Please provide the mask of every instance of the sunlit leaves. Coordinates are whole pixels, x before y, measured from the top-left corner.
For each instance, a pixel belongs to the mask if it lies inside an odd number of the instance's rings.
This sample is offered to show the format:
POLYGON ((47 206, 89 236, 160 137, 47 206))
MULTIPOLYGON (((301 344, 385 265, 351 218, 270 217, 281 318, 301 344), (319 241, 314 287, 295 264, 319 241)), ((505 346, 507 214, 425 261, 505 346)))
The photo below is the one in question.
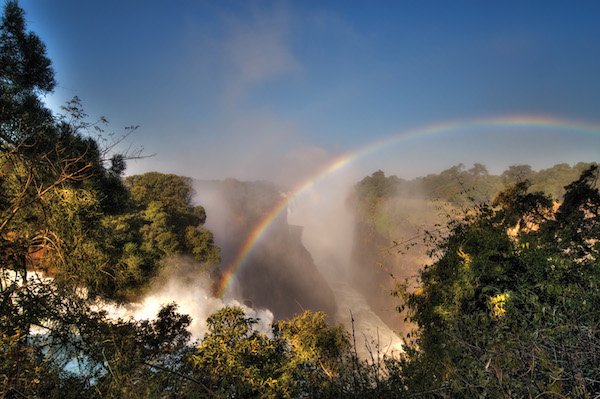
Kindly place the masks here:
POLYGON ((209 330, 192 358, 196 377, 218 394, 233 398, 263 397, 268 398, 324 397, 341 397, 343 391, 336 385, 342 372, 347 379, 351 370, 342 366, 349 349, 348 336, 341 327, 331 327, 326 324, 322 313, 305 312, 289 321, 281 321, 272 326, 271 334, 258 333, 255 328, 257 320, 246 316, 241 308, 225 307, 208 318, 209 330))
POLYGON ((508 396, 521 397, 545 395, 550 392, 569 397, 585 397, 598 390, 599 363, 595 361, 600 353, 600 341, 594 333, 600 325, 599 313, 593 310, 591 303, 599 304, 599 261, 596 250, 599 196, 595 184, 597 177, 594 166, 566 188, 564 202, 555 210, 548 198, 539 193, 528 193, 526 183, 517 184, 500 195, 496 201, 497 208, 484 206, 452 226, 449 234, 439 239, 436 244, 438 259, 420 273, 422 287, 412 294, 404 288, 397 293, 405 299, 409 318, 419 326, 414 348, 408 347, 403 370, 406 374, 406 383, 415 389, 434 390, 447 397, 508 396), (421 372, 429 369, 431 377, 421 372))

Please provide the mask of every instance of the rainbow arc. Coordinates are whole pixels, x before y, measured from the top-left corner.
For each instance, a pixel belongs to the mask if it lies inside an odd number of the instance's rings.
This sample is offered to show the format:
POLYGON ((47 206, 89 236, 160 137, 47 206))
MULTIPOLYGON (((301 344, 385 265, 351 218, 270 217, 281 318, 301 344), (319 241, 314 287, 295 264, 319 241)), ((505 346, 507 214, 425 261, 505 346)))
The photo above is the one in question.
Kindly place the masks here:
POLYGON ((295 198, 309 190, 316 183, 356 160, 390 146, 396 145, 405 140, 476 129, 505 128, 510 129, 521 128, 596 135, 600 135, 600 125, 590 124, 565 119, 543 116, 513 115, 509 116, 457 121, 435 124, 406 131, 375 142, 353 152, 345 154, 335 159, 324 168, 306 179, 304 183, 283 199, 266 214, 262 220, 254 226, 233 260, 225 269, 217 288, 217 296, 222 297, 230 282, 242 266, 274 220, 280 215, 295 198))

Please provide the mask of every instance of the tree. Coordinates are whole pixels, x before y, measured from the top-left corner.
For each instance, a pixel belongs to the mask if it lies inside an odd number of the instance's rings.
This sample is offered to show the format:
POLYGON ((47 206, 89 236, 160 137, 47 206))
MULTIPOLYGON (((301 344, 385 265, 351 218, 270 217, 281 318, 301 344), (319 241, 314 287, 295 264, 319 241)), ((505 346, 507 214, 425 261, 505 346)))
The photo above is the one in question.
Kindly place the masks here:
POLYGON ((600 303, 600 265, 598 255, 599 195, 595 185, 598 178, 596 166, 581 174, 581 178, 567 186, 564 202, 555 211, 548 197, 539 193, 527 193, 527 184, 518 185, 498 196, 495 207, 484 205, 468 213, 463 220, 451 223, 449 233, 439 238, 432 252, 435 262, 420 272, 420 286, 415 292, 408 292, 406 284, 399 289, 408 317, 418 328, 401 366, 403 385, 412 393, 440 397, 538 397, 554 395, 558 397, 586 397, 599 390, 600 365, 597 360, 600 353, 600 340, 595 332, 600 324, 600 313, 594 311, 600 303))
POLYGON ((255 398, 344 397, 344 389, 339 382, 342 374, 349 371, 341 366, 350 346, 348 337, 342 327, 330 327, 325 323, 323 314, 306 312, 287 322, 278 322, 272 326, 271 336, 257 332, 254 327, 259 320, 247 317, 241 308, 233 307, 225 307, 208 318, 209 330, 192 359, 194 370, 194 377, 203 383, 209 391, 220 397, 239 398, 255 398))
POLYGON ((366 177, 356 184, 355 189, 360 199, 366 198, 379 199, 392 196, 396 194, 404 181, 395 176, 385 177, 385 173, 379 169, 371 175, 366 177))
POLYGON ((16 93, 37 91, 44 92, 52 91, 56 83, 54 79, 54 73, 51 67, 51 62, 46 55, 45 45, 35 33, 26 31, 26 25, 23 11, 18 5, 18 1, 12 0, 5 4, 2 20, 0 39, 0 72, 2 82, 11 86, 16 93))
POLYGON ((307 394, 311 397, 335 397, 344 396, 344 385, 341 381, 348 378, 352 371, 348 366, 351 361, 350 351, 351 347, 349 337, 343 326, 331 327, 325 321, 325 314, 321 312, 313 313, 308 310, 290 320, 278 322, 273 328, 281 334, 282 339, 286 340, 291 350, 290 355, 290 362, 302 377, 297 379, 302 393, 307 394))
POLYGON ((506 184, 518 182, 522 182, 530 178, 530 176, 534 173, 530 165, 521 164, 523 165, 512 165, 506 170, 502 174, 503 182, 506 184))
POLYGON ((4 144, 19 145, 24 139, 33 136, 38 128, 47 123, 51 117, 50 112, 44 107, 38 98, 38 94, 51 92, 56 84, 51 62, 46 55, 45 45, 35 33, 26 31, 26 25, 23 11, 18 5, 18 1, 9 1, 5 4, 0 29, 0 128, 1 134, 0 138, 4 144))
POLYGON ((528 177, 532 184, 532 189, 543 191, 551 195, 555 200, 560 201, 562 200, 564 193, 564 186, 577 179, 582 172, 592 166, 592 164, 586 163, 579 163, 573 167, 572 167, 565 163, 561 164, 557 164, 550 168, 541 170, 536 174, 528 177))
POLYGON ((89 124, 77 98, 65 106, 66 117, 56 119, 42 104, 38 96, 54 88, 54 76, 42 42, 35 34, 25 32, 24 14, 15 1, 9 1, 4 8, 0 30, 0 351, 0 397, 87 397, 176 396, 182 379, 173 377, 189 349, 188 316, 179 315, 173 305, 165 307, 153 322, 111 319, 103 309, 108 301, 134 298, 146 287, 161 265, 162 258, 180 250, 169 245, 169 237, 174 235, 184 250, 206 262, 218 259, 218 248, 213 246, 210 232, 197 228, 206 217, 203 209, 193 207, 183 200, 181 207, 172 209, 159 202, 151 209, 135 201, 121 179, 127 156, 111 154, 112 147, 104 148, 86 130, 94 125, 89 124), (158 251, 139 249, 153 246, 157 241, 163 245, 158 251), (145 236, 144 226, 151 226, 145 236))
POLYGON ((142 175, 129 176, 124 180, 131 193, 134 203, 141 215, 143 225, 140 230, 145 241, 144 248, 158 250, 160 258, 175 254, 186 254, 192 256, 195 260, 204 264, 207 270, 215 266, 220 262, 220 250, 214 243, 213 235, 202 226, 206 219, 206 213, 203 206, 192 206, 192 196, 191 179, 179 176, 162 174, 157 172, 152 172, 142 175))

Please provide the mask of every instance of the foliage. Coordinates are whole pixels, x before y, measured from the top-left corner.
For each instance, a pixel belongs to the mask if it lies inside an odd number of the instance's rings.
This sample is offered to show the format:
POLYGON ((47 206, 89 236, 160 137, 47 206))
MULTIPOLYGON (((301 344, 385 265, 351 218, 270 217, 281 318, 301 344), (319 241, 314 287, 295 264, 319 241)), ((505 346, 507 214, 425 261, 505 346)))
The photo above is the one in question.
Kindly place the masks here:
POLYGON ((167 175, 156 172, 150 172, 143 175, 130 176, 125 179, 125 184, 130 189, 132 197, 148 224, 143 227, 142 231, 146 239, 155 243, 154 247, 161 249, 164 255, 175 253, 184 253, 192 255, 197 261, 208 263, 213 265, 218 264, 220 260, 218 247, 214 247, 212 234, 201 226, 206 221, 206 213, 203 206, 191 206, 192 196, 191 179, 174 175, 167 175))
POLYGON ((165 257, 189 255, 198 263, 197 273, 210 272, 220 261, 220 249, 215 245, 212 233, 202 226, 206 218, 204 207, 191 205, 192 191, 189 178, 173 175, 166 175, 155 172, 145 174, 127 177, 125 183, 131 193, 132 203, 130 212, 105 220, 105 225, 116 233, 112 236, 111 243, 112 248, 124 248, 121 260, 134 274, 134 280, 142 284, 149 282, 161 266, 165 257))
POLYGON ((424 264, 429 262, 426 253, 429 234, 446 230, 446 220, 462 218, 472 207, 490 202, 508 184, 528 184, 532 192, 540 191, 551 194, 553 202, 560 201, 564 194, 564 186, 575 179, 590 164, 580 163, 570 167, 566 165, 558 165, 545 170, 535 171, 528 165, 513 165, 500 175, 489 173, 483 164, 475 164, 471 167, 460 164, 439 173, 408 180, 385 176, 383 172, 379 171, 357 183, 350 200, 355 212, 354 243, 352 261, 350 269, 352 278, 367 297, 371 306, 385 322, 396 330, 407 332, 412 328, 395 315, 389 296, 396 284, 395 280, 409 278, 416 275, 424 264))
POLYGON ((190 334, 186 329, 190 322, 190 318, 177 313, 173 304, 163 307, 153 321, 137 321, 109 318, 105 309, 100 311, 106 304, 92 302, 62 289, 50 279, 29 279, 28 284, 15 287, 12 292, 12 303, 4 301, 3 305, 12 307, 13 317, 2 316, 0 347, 4 355, 0 364, 0 374, 4 376, 0 386, 0 396, 5 397, 25 396, 46 397, 143 397, 152 396, 161 397, 178 396, 172 391, 181 385, 181 380, 170 373, 155 373, 156 367, 165 367, 175 372, 189 349, 188 342, 190 334))
MULTIPOLYGON (((114 154, 88 131, 103 132, 97 124, 89 124, 77 98, 65 106, 66 116, 56 120, 38 98, 55 87, 54 75, 42 41, 26 29, 24 14, 15 0, 5 4, 0 31, 0 397, 90 397, 334 398, 433 397, 590 397, 600 391, 600 195, 597 190, 598 168, 589 164, 561 165, 535 173, 526 165, 513 166, 500 176, 493 176, 479 163, 467 171, 462 164, 441 173, 407 182, 379 171, 357 184, 357 196, 363 211, 376 215, 374 226, 390 235, 397 231, 382 216, 392 200, 419 186, 428 194, 466 210, 461 218, 451 220, 445 235, 425 235, 434 239, 430 254, 434 262, 420 271, 420 285, 414 292, 408 282, 398 287, 409 320, 417 326, 400 360, 374 353, 369 362, 359 360, 344 329, 327 325, 324 313, 307 313, 273 324, 268 334, 256 331, 257 319, 247 317, 241 308, 226 307, 208 318, 209 331, 200 343, 190 345, 189 316, 179 314, 175 304, 164 306, 152 322, 109 317, 107 306, 140 295, 169 256, 191 256, 199 262, 198 272, 206 271, 220 260, 210 232, 202 227, 206 218, 204 208, 193 205, 189 178, 153 173, 122 179, 127 155, 114 154), (486 201, 504 184, 513 182, 490 205, 486 201), (567 176, 574 181, 561 190, 567 176)), ((280 202, 278 191, 264 184, 253 187, 267 197, 268 206, 280 202)), ((242 201, 233 205, 239 214, 260 215, 266 212, 242 201)), ((232 179, 225 185, 233 192, 250 188, 232 179)))
POLYGON ((0 141, 4 144, 16 145, 34 134, 37 129, 47 123, 50 118, 50 114, 43 106, 37 95, 39 93, 47 93, 53 90, 56 83, 51 65, 51 61, 47 58, 44 44, 35 33, 26 31, 26 24, 23 10, 19 8, 17 1, 8 1, 5 5, 0 28, 0 111, 0 141))
POLYGON ((582 162, 575 165, 557 164, 550 168, 535 172, 530 165, 512 165, 499 175, 491 175, 483 164, 476 163, 468 170, 462 163, 436 174, 431 174, 411 180, 401 179, 395 176, 386 177, 384 172, 380 170, 366 177, 356 184, 355 191, 358 198, 363 202, 371 202, 375 199, 398 198, 414 198, 446 201, 458 207, 470 206, 474 203, 480 204, 491 200, 507 185, 528 181, 532 190, 548 193, 555 200, 561 200, 564 194, 564 186, 577 179, 579 175, 593 164, 582 162))
POLYGON ((403 181, 395 176, 385 177, 385 173, 379 169, 371 175, 366 177, 356 184, 356 190, 360 198, 381 198, 393 196, 397 193, 403 181))
POLYGON ((2 49, 0 53, 0 72, 3 82, 7 82, 16 91, 32 91, 37 90, 48 92, 52 90, 55 85, 54 74, 51 68, 51 61, 46 57, 45 46, 36 34, 26 31, 26 25, 23 10, 19 8, 17 1, 8 1, 5 6, 2 22, 0 40, 2 44, 2 49))
POLYGON ((596 166, 585 171, 578 180, 567 186, 563 203, 555 211, 548 197, 539 193, 527 193, 527 184, 518 184, 501 194, 495 202, 497 207, 481 205, 463 219, 451 223, 448 235, 438 238, 432 253, 436 260, 420 272, 420 288, 410 293, 407 283, 399 287, 398 293, 404 300, 408 319, 418 326, 402 363, 403 383, 409 392, 436 397, 540 397, 554 395, 561 397, 588 397, 598 391, 600 344, 598 333, 600 315, 596 310, 600 304, 598 242, 600 196, 595 185, 598 178, 596 166))
MULTIPOLYGON (((110 304, 105 300, 122 300, 138 296, 155 274, 166 256, 188 253, 204 263, 218 262, 218 248, 213 245, 211 233, 201 227, 206 216, 203 209, 189 205, 190 196, 180 198, 176 209, 157 200, 147 204, 132 195, 121 179, 128 155, 112 154, 115 141, 103 148, 101 138, 93 138, 89 132, 103 133, 98 124, 89 124, 77 98, 65 106, 66 115, 57 119, 42 104, 38 96, 51 90, 55 85, 53 72, 43 44, 35 34, 26 32, 24 13, 13 0, 5 4, 0 34, 0 350, 3 355, 0 365, 0 397, 138 397, 143 396, 176 397, 182 379, 173 377, 189 347, 189 317, 177 314, 174 304, 165 307, 153 322, 112 319, 102 309, 110 304)), ((189 183, 183 178, 170 178, 181 183, 189 183)))
POLYGON ((242 308, 225 307, 208 318, 209 331, 204 338, 196 353, 192 358, 196 377, 219 397, 240 398, 263 397, 268 398, 323 397, 339 397, 340 388, 333 382, 339 378, 340 360, 349 347, 348 337, 342 327, 329 327, 324 320, 324 314, 307 312, 287 322, 282 321, 273 325, 270 336, 256 331, 253 326, 257 323, 256 319, 246 317, 242 308))

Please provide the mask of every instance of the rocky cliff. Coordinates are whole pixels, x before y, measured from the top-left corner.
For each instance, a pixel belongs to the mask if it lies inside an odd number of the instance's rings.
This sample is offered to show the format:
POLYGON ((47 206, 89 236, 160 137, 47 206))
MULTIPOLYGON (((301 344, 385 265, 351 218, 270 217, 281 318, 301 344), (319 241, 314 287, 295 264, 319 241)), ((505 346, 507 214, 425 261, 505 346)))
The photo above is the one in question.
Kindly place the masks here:
MULTIPOLYGON (((268 308, 273 312, 276 319, 287 319, 304 310, 323 311, 328 314, 333 314, 336 309, 334 295, 321 274, 317 269, 310 254, 302 244, 302 227, 288 225, 285 210, 281 214, 274 218, 236 273, 234 284, 236 298, 255 308, 268 308)), ((198 200, 205 208, 208 214, 206 225, 215 234, 215 242, 222 248, 222 269, 228 268, 256 227, 282 200, 282 193, 272 184, 261 182, 242 182, 231 178, 223 181, 199 182, 195 184, 198 200)))

